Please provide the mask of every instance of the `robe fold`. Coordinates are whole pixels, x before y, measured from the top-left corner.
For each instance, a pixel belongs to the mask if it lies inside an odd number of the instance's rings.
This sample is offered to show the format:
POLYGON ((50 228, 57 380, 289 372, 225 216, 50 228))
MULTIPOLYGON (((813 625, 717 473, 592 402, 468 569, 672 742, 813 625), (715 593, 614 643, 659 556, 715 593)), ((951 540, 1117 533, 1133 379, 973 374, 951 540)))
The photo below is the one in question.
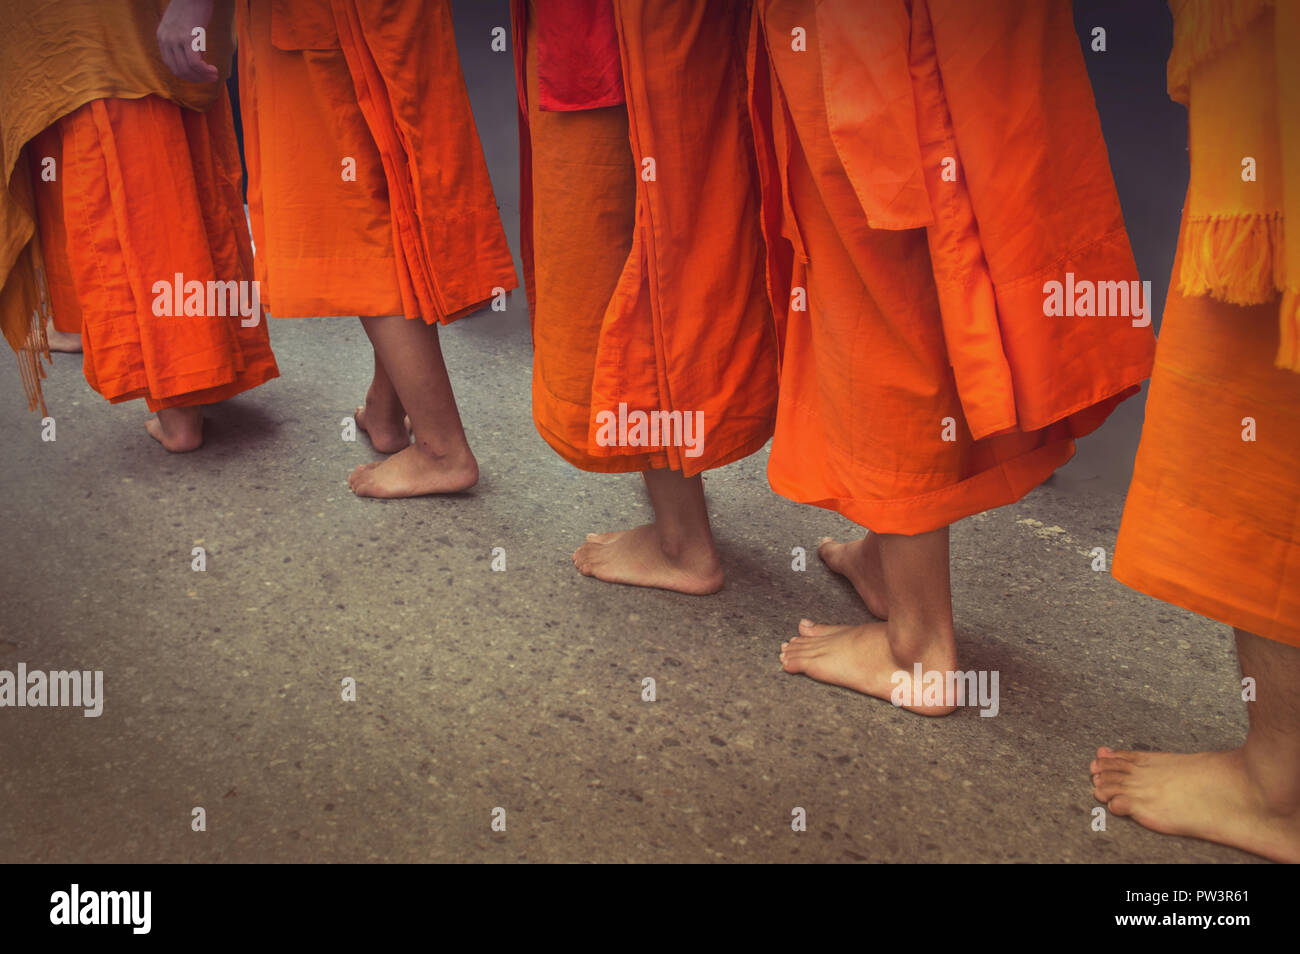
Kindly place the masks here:
POLYGON ((749 42, 750 101, 762 180, 768 287, 782 334, 781 395, 768 479, 782 496, 835 510, 876 532, 917 534, 1022 497, 1072 456, 1074 438, 1091 432, 1149 375, 1154 347, 1149 315, 1140 315, 1141 293, 1068 3, 1007 0, 976 4, 943 0, 757 0, 749 42))
POLYGON ((260 277, 275 317, 394 314, 447 324, 518 285, 459 65, 449 2, 408 0, 238 0, 237 9, 241 103, 249 178, 248 197, 260 277))
MULTIPOLYGON (((0 5, 0 176, 0 331, 17 354, 29 407, 44 406, 39 383, 45 372, 39 360, 48 357, 44 323, 50 318, 61 331, 76 327, 64 295, 64 316, 51 314, 54 303, 37 234, 32 172, 25 148, 32 139, 84 105, 96 100, 135 100, 154 95, 189 110, 207 110, 223 90, 223 83, 190 83, 173 76, 160 58, 155 32, 169 0, 8 0, 0 5)), ((223 82, 228 72, 233 48, 231 0, 216 0, 207 36, 206 58, 217 67, 223 82)))
POLYGON ((1300 195, 1300 166, 1294 165, 1297 115, 1285 107, 1286 97, 1300 95, 1295 83, 1277 83, 1278 75, 1300 65, 1300 12, 1294 4, 1244 3, 1228 6, 1180 0, 1174 4, 1175 41, 1169 64, 1169 92, 1189 108, 1190 180, 1134 473, 1127 496, 1112 569, 1115 579, 1147 594, 1259 636, 1300 648, 1300 378, 1296 344, 1296 260, 1280 241, 1285 227, 1295 223, 1295 198, 1300 195), (1243 182, 1241 155, 1251 155, 1258 163, 1256 180, 1243 182))
MULTIPOLYGON (((776 389, 775 329, 766 296, 752 139, 745 104, 744 44, 749 5, 718 0, 698 2, 588 4, 592 29, 562 31, 546 17, 565 4, 543 2, 514 4, 521 139, 522 244, 534 344, 533 413, 538 432, 564 459, 585 470, 610 473, 669 467, 690 476, 741 458, 764 446, 772 431, 776 389), (617 52, 623 104, 606 105, 618 93, 606 67, 617 52), (695 428, 694 443, 683 440, 682 421, 695 428), (659 425, 636 431, 640 416, 659 425), (586 64, 575 80, 574 63, 586 64), (615 36, 600 27, 612 21, 615 36)), ((569 7, 559 23, 575 16, 569 7)))

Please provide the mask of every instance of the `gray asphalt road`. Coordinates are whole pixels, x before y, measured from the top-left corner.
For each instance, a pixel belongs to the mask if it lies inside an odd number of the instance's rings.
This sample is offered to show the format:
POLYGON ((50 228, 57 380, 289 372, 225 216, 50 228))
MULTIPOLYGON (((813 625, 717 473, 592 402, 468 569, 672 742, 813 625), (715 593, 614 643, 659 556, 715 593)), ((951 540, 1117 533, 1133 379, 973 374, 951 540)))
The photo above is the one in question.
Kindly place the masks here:
MULTIPOLYGON (((852 591, 813 561, 804 573, 791 570, 791 549, 852 528, 835 515, 787 503, 766 488, 763 452, 707 478, 712 513, 730 576, 723 593, 706 599, 607 585, 578 576, 567 557, 588 530, 627 526, 648 516, 637 478, 580 474, 557 458, 534 433, 528 414, 528 341, 521 312, 473 317, 445 332, 447 353, 485 480, 469 495, 386 502, 353 499, 344 476, 370 454, 367 444, 342 442, 339 427, 367 384, 367 345, 355 319, 278 320, 272 330, 284 377, 210 411, 208 447, 195 455, 167 456, 144 434, 140 405, 110 406, 88 390, 73 356, 58 356, 47 388, 58 440, 42 442, 38 418, 9 402, 1 414, 4 546, 0 566, 0 668, 104 670, 105 706, 99 719, 66 709, 0 709, 0 858, 7 861, 538 860, 1240 860, 1233 850, 1154 835, 1121 818, 1094 833, 1086 764, 1096 744, 1184 748, 1234 745, 1245 725, 1227 629, 1131 592, 1090 567, 1092 546, 1112 547, 1122 500, 1099 479, 1044 486, 1020 504, 961 522, 953 532, 955 601, 966 667, 1001 671, 1001 713, 990 719, 969 710, 933 721, 780 671, 775 653, 800 618, 864 619, 852 591), (207 549, 206 572, 190 569, 194 545, 207 549), (808 831, 791 831, 793 808, 807 810, 808 831), (191 831, 192 808, 206 809, 207 831, 191 831), (506 572, 491 570, 492 548, 505 548, 506 572), (657 701, 642 702, 643 678, 656 679, 657 701), (506 808, 506 832, 491 831, 494 808, 506 808), (356 702, 342 701, 343 678, 357 680, 356 702)), ((16 370, 3 366, 0 393, 18 394, 16 370)))

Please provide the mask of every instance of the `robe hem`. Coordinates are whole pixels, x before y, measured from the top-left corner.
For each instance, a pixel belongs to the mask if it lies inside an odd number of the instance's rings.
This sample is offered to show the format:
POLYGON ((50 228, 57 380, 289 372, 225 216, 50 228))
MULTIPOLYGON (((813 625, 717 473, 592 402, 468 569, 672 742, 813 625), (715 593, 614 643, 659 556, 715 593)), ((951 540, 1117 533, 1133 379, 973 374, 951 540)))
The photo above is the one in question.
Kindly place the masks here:
POLYGON ((771 440, 771 430, 764 436, 749 439, 721 454, 691 459, 679 453, 684 466, 674 467, 667 450, 653 449, 626 454, 612 453, 607 456, 596 456, 585 450, 579 450, 571 443, 557 436, 534 416, 534 425, 539 434, 554 451, 567 462, 581 470, 594 473, 628 473, 649 470, 676 470, 688 478, 708 470, 717 469, 754 454, 771 440))
POLYGON ((1073 439, 1061 438, 947 486, 913 496, 884 500, 800 494, 784 476, 774 472, 770 463, 768 469, 769 484, 776 493, 793 501, 835 511, 874 532, 913 535, 940 529, 968 516, 1016 502, 1035 489, 1074 455, 1073 439))
POLYGON ((1300 648, 1300 629, 1289 626, 1278 620, 1263 617, 1242 606, 1229 603, 1174 583, 1162 574, 1128 566, 1128 559, 1121 560, 1118 549, 1111 573, 1112 577, 1126 587, 1166 603, 1177 606, 1217 622, 1278 642, 1300 648))

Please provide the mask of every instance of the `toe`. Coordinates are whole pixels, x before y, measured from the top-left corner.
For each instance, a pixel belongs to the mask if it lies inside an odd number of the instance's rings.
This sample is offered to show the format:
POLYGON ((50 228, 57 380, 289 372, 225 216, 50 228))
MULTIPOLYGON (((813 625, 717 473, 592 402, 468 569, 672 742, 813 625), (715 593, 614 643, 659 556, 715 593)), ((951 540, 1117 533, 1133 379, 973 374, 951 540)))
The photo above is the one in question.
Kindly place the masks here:
POLYGON ((1100 801, 1107 801, 1123 792, 1124 786, 1127 781, 1127 774, 1110 771, 1103 771, 1093 775, 1094 792, 1100 801))
POLYGON ((1130 797, 1126 795, 1119 795, 1110 799, 1107 806, 1109 810, 1112 814, 1123 816, 1127 816, 1132 814, 1133 808, 1132 801, 1130 797))
MULTIPOLYGON (((1145 761, 1146 753, 1134 751, 1105 749, 1103 757, 1123 760, 1133 764, 1137 764, 1145 761)), ((1103 753, 1099 749, 1099 755, 1103 753)))
POLYGON ((1125 773, 1129 772, 1133 767, 1133 763, 1121 759, 1113 758, 1100 758, 1094 760, 1091 764, 1091 771, 1095 774, 1109 771, 1125 773))

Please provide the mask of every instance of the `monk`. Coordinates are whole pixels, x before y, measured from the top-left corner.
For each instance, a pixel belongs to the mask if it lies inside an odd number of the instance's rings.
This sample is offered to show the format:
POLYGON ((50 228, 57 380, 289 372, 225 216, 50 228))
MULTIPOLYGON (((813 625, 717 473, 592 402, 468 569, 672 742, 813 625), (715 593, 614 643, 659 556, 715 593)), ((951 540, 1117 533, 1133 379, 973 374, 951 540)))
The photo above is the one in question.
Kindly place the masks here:
MULTIPOLYGON (((478 481, 478 462, 470 449, 441 350, 437 327, 469 314, 517 286, 513 268, 462 77, 448 0, 237 0, 239 82, 248 175, 248 199, 263 299, 275 317, 358 315, 373 347, 374 374, 356 422, 386 459, 356 468, 347 480, 358 496, 401 497, 467 490, 478 481)), ((209 0, 173 0, 158 40, 178 76, 195 81, 202 74, 186 39, 208 21, 209 0)))
POLYGON ((1182 754, 1100 748, 1090 766, 1095 798, 1156 832, 1204 838, 1283 862, 1300 862, 1300 464, 1300 242, 1292 240, 1300 218, 1300 5, 1245 2, 1221 9, 1175 0, 1173 49, 1168 64, 1169 94, 1189 110, 1190 179, 1135 470, 1127 497, 1113 567, 1113 576, 1136 589, 1233 627, 1250 722, 1244 743, 1233 750, 1182 754))
POLYGON ((966 516, 1019 500, 1073 456, 1074 440, 1098 427, 1118 403, 1133 394, 1150 371, 1154 342, 1117 198, 1068 2, 924 0, 757 0, 750 43, 750 94, 762 180, 771 299, 781 318, 783 347, 779 408, 768 470, 771 487, 787 498, 833 510, 869 529, 865 538, 847 544, 824 539, 818 552, 829 567, 850 579, 876 622, 830 625, 805 619, 779 652, 783 669, 885 699, 924 715, 944 715, 964 700, 952 691, 958 662, 949 577, 949 525, 966 516))
POLYGON ((776 388, 775 330, 763 286, 763 252, 750 128, 744 110, 744 41, 749 5, 725 0, 515 0, 514 17, 521 142, 522 244, 534 346, 533 417, 539 433, 562 458, 586 472, 641 473, 653 508, 654 522, 628 530, 591 534, 572 556, 579 572, 601 580, 695 594, 711 594, 723 586, 723 570, 710 526, 702 475, 763 448, 772 433, 776 388))
POLYGON ((7 339, 19 351, 31 404, 41 404, 39 358, 53 350, 82 350, 84 373, 91 387, 112 403, 143 399, 155 416, 146 421, 147 432, 171 452, 193 451, 203 443, 203 409, 279 375, 253 286, 252 252, 240 194, 241 170, 230 105, 221 79, 231 60, 231 5, 219 6, 211 36, 198 39, 195 55, 207 68, 206 82, 181 82, 166 69, 153 40, 165 3, 77 0, 56 5, 23 0, 0 11, 2 146, 7 187, 2 206, 0 319, 7 339))

